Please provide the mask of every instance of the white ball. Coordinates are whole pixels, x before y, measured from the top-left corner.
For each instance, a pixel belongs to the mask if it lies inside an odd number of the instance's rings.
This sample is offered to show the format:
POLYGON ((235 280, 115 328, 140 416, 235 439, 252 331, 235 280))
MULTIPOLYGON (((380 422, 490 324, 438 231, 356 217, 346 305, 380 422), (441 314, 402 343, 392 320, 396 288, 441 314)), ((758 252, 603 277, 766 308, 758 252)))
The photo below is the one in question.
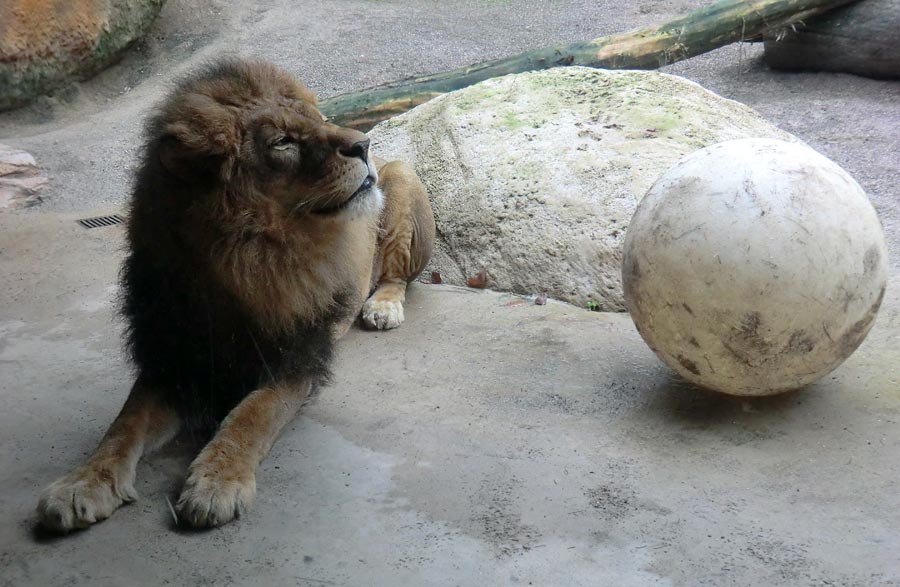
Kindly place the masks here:
POLYGON ((864 191, 842 168, 807 146, 771 139, 741 139, 713 145, 687 156, 660 177, 637 208, 625 238, 623 266, 624 296, 639 333, 660 358, 686 379, 698 385, 729 394, 749 396, 769 395, 805 386, 830 372, 854 352, 872 327, 884 294, 887 276, 887 249, 882 226, 864 191))

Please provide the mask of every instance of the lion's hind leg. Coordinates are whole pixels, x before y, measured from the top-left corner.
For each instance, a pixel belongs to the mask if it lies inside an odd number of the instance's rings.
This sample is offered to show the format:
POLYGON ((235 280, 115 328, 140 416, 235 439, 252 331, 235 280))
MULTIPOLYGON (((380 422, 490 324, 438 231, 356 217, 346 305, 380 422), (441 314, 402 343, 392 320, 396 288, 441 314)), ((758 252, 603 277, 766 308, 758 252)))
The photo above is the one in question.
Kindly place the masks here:
POLYGON ((385 206, 382 214, 378 245, 374 267, 375 290, 362 307, 362 320, 365 325, 374 329, 392 329, 400 325, 404 319, 403 307, 407 285, 421 273, 431 256, 435 234, 435 225, 432 209, 424 186, 410 166, 400 162, 390 162, 379 170, 379 184, 385 195, 385 206))

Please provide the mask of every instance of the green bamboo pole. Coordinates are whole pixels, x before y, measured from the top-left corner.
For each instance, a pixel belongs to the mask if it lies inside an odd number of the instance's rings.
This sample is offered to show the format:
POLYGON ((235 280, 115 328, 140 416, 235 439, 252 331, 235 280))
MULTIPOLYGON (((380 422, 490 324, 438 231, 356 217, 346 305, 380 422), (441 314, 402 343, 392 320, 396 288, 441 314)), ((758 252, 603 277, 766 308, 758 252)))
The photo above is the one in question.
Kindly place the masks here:
POLYGON ((573 65, 612 69, 655 69, 739 41, 746 40, 855 1, 851 0, 721 0, 716 3, 659 25, 571 45, 537 49, 511 57, 487 62, 446 72, 394 82, 359 92, 340 95, 322 102, 321 109, 336 124, 366 130, 383 120, 402 113, 439 95, 503 75, 573 65))

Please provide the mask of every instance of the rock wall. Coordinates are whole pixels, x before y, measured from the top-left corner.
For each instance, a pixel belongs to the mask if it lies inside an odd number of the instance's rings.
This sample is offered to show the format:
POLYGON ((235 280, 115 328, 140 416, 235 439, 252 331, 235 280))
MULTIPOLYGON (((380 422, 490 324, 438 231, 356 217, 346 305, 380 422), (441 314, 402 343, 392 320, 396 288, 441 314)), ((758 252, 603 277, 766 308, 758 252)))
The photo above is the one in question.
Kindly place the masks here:
POLYGON ((16 107, 67 82, 91 76, 114 61, 123 49, 142 36, 158 14, 165 0, 4 0, 0 5, 0 110, 16 107))

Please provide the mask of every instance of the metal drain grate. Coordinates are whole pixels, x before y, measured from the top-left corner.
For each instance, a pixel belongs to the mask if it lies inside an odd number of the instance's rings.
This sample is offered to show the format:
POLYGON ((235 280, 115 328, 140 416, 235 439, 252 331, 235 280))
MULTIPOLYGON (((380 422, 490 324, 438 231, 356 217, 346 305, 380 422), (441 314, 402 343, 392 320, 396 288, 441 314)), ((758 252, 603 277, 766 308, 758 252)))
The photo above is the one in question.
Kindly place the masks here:
POLYGON ((89 229, 97 228, 115 225, 124 222, 125 219, 121 215, 115 214, 113 215, 81 219, 77 221, 82 227, 89 229))

